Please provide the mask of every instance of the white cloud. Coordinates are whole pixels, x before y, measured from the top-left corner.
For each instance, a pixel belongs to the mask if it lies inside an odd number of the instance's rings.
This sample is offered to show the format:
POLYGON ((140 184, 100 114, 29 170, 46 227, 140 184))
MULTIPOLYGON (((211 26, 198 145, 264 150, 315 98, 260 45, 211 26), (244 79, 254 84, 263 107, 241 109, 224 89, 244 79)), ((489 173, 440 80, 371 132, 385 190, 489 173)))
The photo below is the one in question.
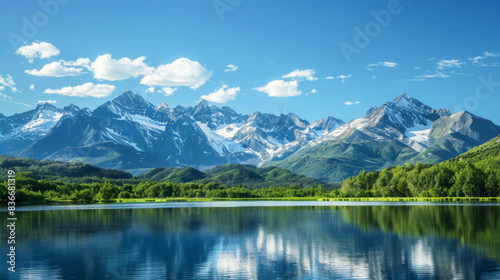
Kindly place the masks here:
POLYGON ((39 99, 38 104, 44 104, 46 103, 51 104, 55 104, 58 102, 55 100, 40 100, 39 99))
POLYGON ((60 89, 46 89, 43 93, 52 94, 58 94, 67 96, 78 97, 93 97, 100 98, 108 96, 115 90, 115 85, 99 84, 96 85, 90 82, 84 84, 73 87, 71 86, 64 87, 60 89))
POLYGON ((273 80, 263 87, 254 88, 258 91, 266 93, 271 97, 289 97, 301 95, 302 93, 298 88, 298 84, 297 80, 288 81, 278 80, 273 80))
POLYGON ((8 100, 12 100, 12 97, 9 96, 2 93, 0 93, 0 98, 4 100, 2 101, 5 102, 8 100))
POLYGON ((325 78, 331 80, 334 79, 340 79, 342 80, 342 84, 344 83, 345 79, 352 77, 352 74, 347 74, 349 75, 340 75, 336 77, 330 76, 329 76, 325 78))
POLYGON ((238 67, 232 64, 228 64, 226 67, 228 68, 223 71, 225 72, 232 72, 237 70, 238 68, 238 67))
POLYGON ((219 103, 225 103, 230 100, 234 100, 235 99, 237 94, 240 90, 240 87, 236 87, 230 88, 226 85, 224 85, 219 89, 214 92, 210 93, 211 94, 201 96, 201 98, 210 102, 219 103))
POLYGON ((162 90, 165 94, 165 96, 169 96, 173 95, 174 92, 177 91, 177 88, 166 87, 162 87, 162 90))
POLYGON ((31 90, 34 90, 35 89, 35 85, 33 84, 31 84, 30 87, 31 90))
POLYGON ((421 68, 422 67, 416 66, 418 67, 414 67, 413 70, 417 70, 421 68))
POLYGON ((447 78, 451 77, 451 75, 442 73, 443 72, 437 72, 430 74, 426 74, 415 76, 415 78, 414 79, 410 79, 407 81, 422 81, 433 78, 447 78))
POLYGON ((5 86, 0 86, 0 91, 5 89, 5 86))
POLYGON ((485 62, 482 60, 489 58, 491 58, 500 57, 500 53, 488 52, 484 51, 482 55, 477 56, 473 58, 468 58, 474 65, 481 66, 499 66, 498 62, 485 62))
POLYGON ((357 101, 354 102, 348 101, 344 103, 345 105, 349 106, 357 104, 361 104, 359 103, 361 102, 357 101))
POLYGON ((28 104, 16 102, 15 104, 16 104, 28 107, 32 107, 33 106, 28 104))
POLYGON ((55 77, 76 76, 82 74, 84 68, 68 67, 62 65, 62 61, 57 61, 59 62, 54 62, 44 65, 40 70, 34 69, 30 70, 26 70, 25 73, 36 76, 43 77, 41 76, 51 77, 55 77))
POLYGON ((310 69, 300 70, 297 69, 287 74, 282 76, 282 78, 293 78, 306 79, 310 81, 314 81, 318 79, 319 78, 314 77, 315 71, 314 69, 310 69))
POLYGON ((209 71, 196 61, 192 61, 187 58, 180 58, 169 64, 161 65, 151 73, 142 78, 141 83, 147 85, 151 86, 155 85, 160 86, 188 86, 195 89, 205 84, 208 79, 212 76, 213 72, 209 71))
POLYGON ((437 67, 438 69, 451 68, 461 68, 461 65, 465 64, 465 62, 462 62, 456 59, 452 59, 450 60, 441 60, 437 62, 438 67, 437 67))
POLYGON ((373 71, 373 67, 387 67, 392 68, 397 66, 398 64, 399 63, 391 62, 376 62, 378 63, 373 63, 366 66, 366 67, 369 71, 373 71))
POLYGON ((91 65, 91 62, 89 58, 79 58, 75 61, 68 61, 60 60, 61 63, 66 66, 83 67, 89 70, 91 70, 90 63, 91 65))
POLYGON ((314 87, 311 91, 312 94, 316 93, 317 91, 314 87))
POLYGON ((45 42, 35 42, 30 45, 26 45, 22 46, 18 49, 17 48, 16 54, 19 55, 26 57, 31 64, 35 58, 39 58, 43 59, 48 58, 59 55, 60 52, 56 47, 49 43, 45 42))
POLYGON ((13 93, 17 92, 17 88, 15 86, 16 84, 13 79, 10 75, 8 75, 4 78, 1 74, 0 77, 0 84, 3 88, 2 89, 6 88, 4 87, 9 87, 13 93))
POLYGON ((346 75, 341 75, 337 76, 337 79, 341 79, 342 80, 342 84, 344 84, 345 79, 352 77, 352 75, 350 74, 346 75))
POLYGON ((376 80, 377 80, 376 74, 375 76, 374 74, 371 78, 371 79, 376 80))
POLYGON ((123 80, 127 79, 131 77, 135 77, 147 75, 151 73, 154 69, 153 67, 149 67, 144 61, 146 59, 144 56, 136 58, 135 60, 131 60, 130 58, 124 57, 118 60, 112 58, 111 54, 106 54, 104 55, 100 55, 90 66, 94 74, 94 78, 100 80, 107 80, 112 81, 123 80))
POLYGON ((151 87, 148 88, 144 91, 147 93, 154 93, 155 89, 155 88, 151 86, 151 87))

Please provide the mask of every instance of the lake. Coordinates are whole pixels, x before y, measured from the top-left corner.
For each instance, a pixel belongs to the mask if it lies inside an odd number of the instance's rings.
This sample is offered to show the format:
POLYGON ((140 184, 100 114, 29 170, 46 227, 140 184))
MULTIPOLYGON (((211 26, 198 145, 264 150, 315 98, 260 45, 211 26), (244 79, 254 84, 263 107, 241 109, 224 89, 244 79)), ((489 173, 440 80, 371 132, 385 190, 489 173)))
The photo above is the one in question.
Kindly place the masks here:
MULTIPOLYGON (((437 279, 500 279, 500 204, 349 202, 256 201, 252 202, 188 202, 136 204, 110 204, 66 206, 25 206, 17 209, 16 246, 16 273, 8 272, 6 264, 0 274, 0 279, 437 279)), ((8 231, 3 226, 0 244, 6 261, 8 231)))

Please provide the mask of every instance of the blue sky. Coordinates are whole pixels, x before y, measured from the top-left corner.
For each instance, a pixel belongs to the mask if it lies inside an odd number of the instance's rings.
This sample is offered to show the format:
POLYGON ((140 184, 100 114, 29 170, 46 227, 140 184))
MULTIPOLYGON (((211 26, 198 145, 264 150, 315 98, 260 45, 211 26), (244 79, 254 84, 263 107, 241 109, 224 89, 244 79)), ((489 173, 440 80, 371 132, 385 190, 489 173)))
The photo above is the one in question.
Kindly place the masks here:
POLYGON ((130 89, 157 105, 164 102, 173 108, 177 105, 193 105, 203 99, 249 114, 256 111, 279 114, 293 112, 311 122, 329 115, 348 121, 361 116, 371 107, 393 99, 402 91, 435 108, 446 107, 456 112, 465 109, 500 124, 500 116, 497 112, 500 101, 500 39, 498 35, 500 2, 496 1, 402 1, 255 1, 243 0, 121 1, 117 4, 110 1, 43 0, 39 1, 2 1, 0 23, 0 112, 6 115, 25 111, 45 100, 61 108, 71 103, 92 109, 130 89))

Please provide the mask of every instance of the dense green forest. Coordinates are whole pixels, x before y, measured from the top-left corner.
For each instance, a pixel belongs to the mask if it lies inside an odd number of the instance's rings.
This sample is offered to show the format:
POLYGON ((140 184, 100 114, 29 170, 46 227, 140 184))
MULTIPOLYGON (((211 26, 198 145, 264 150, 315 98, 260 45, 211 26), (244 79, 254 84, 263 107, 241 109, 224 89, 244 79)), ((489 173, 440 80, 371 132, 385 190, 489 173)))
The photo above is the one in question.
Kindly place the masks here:
POLYGON ((0 194, 3 200, 7 197, 7 171, 11 169, 16 171, 16 201, 52 201, 69 200, 79 202, 90 202, 107 201, 118 198, 171 198, 175 197, 198 198, 260 198, 283 197, 500 197, 500 138, 498 137, 457 157, 435 165, 409 164, 372 172, 361 171, 358 176, 354 176, 343 181, 340 185, 324 183, 320 181, 296 174, 285 169, 273 167, 258 168, 253 166, 232 164, 220 166, 204 172, 191 168, 155 168, 142 175, 134 177, 129 173, 123 171, 102 169, 91 165, 80 163, 65 163, 0 156, 0 194))
POLYGON ((419 163, 415 165, 409 164, 372 172, 361 171, 358 176, 354 176, 343 181, 339 195, 346 197, 470 197, 500 197, 500 137, 496 138, 457 157, 435 165, 427 165, 419 163))
POLYGON ((90 202, 107 201, 118 198, 167 198, 176 197, 199 198, 244 198, 257 197, 261 198, 274 197, 313 197, 326 196, 329 191, 341 185, 325 184, 318 180, 299 175, 284 169, 274 167, 258 168, 253 166, 232 164, 220 166, 204 172, 190 167, 184 168, 155 168, 140 176, 134 177, 129 173, 123 171, 102 169, 88 164, 78 163, 65 163, 50 161, 41 161, 0 156, 0 187, 0 196, 5 200, 7 196, 7 170, 14 170, 16 174, 16 201, 53 201, 70 200, 78 202, 90 202))

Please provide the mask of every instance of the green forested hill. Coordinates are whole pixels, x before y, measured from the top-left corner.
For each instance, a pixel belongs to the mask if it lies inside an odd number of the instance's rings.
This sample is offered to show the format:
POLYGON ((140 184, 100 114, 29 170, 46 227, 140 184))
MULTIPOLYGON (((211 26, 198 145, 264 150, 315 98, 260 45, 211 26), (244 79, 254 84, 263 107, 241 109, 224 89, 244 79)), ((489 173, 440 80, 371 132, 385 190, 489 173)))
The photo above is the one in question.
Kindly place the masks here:
POLYGON ((275 165, 279 167, 289 169, 295 172, 327 182, 339 182, 351 175, 356 174, 363 170, 378 170, 382 168, 403 164, 409 160, 417 154, 413 149, 401 143, 390 141, 358 140, 338 140, 326 142, 310 148, 301 150, 288 158, 277 162, 267 162, 266 165, 275 165))
POLYGON ((324 183, 318 180, 294 173, 286 169, 274 167, 269 167, 259 168, 251 165, 231 164, 219 166, 204 172, 198 170, 191 167, 183 168, 165 168, 161 167, 153 169, 141 175, 137 176, 137 178, 163 182, 173 182, 180 183, 195 182, 206 183, 215 182, 221 185, 230 186, 242 185, 250 188, 276 186, 284 186, 293 185, 310 187, 319 185, 324 183))
POLYGON ((83 183, 100 182, 104 180, 118 181, 121 183, 127 183, 145 181, 149 181, 182 183, 195 182, 204 184, 214 182, 228 187, 242 185, 250 188, 276 186, 286 186, 293 185, 305 187, 314 187, 325 183, 318 180, 294 173, 285 169, 274 167, 259 168, 251 165, 229 164, 219 166, 204 172, 191 167, 181 168, 169 168, 161 167, 155 168, 141 175, 134 177, 131 174, 124 171, 100 168, 89 164, 79 163, 64 163, 53 161, 46 161, 0 156, 0 180, 6 180, 7 176, 7 171, 11 169, 23 175, 38 180, 62 181, 67 182, 83 183))
POLYGON ((67 181, 72 178, 80 178, 84 177, 91 178, 126 179, 130 179, 134 176, 127 172, 118 170, 100 168, 89 164, 81 163, 64 163, 53 161, 42 161, 33 159, 17 158, 0 155, 0 180, 5 180, 7 177, 7 170, 13 170, 17 173, 22 172, 30 174, 34 179, 61 180, 67 181))
POLYGON ((500 197, 500 137, 496 137, 488 142, 452 159, 435 165, 425 165, 420 163, 416 165, 408 164, 369 173, 363 171, 357 176, 349 178, 342 182, 341 195, 346 196, 396 196, 414 197, 431 196, 438 197, 446 196, 457 197, 461 196, 478 197, 500 197))

